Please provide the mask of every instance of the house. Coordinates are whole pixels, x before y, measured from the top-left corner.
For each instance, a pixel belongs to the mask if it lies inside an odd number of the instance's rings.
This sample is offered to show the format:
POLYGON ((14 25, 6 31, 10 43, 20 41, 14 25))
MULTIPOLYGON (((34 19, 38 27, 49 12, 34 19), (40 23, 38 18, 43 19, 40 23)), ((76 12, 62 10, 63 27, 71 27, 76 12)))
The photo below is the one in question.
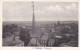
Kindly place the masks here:
POLYGON ((55 39, 51 39, 53 38, 49 39, 48 43, 48 47, 49 45, 50 47, 54 45, 55 41, 55 39))
POLYGON ((18 36, 15 37, 15 41, 13 41, 13 37, 15 36, 11 36, 11 37, 4 38, 3 40, 3 44, 1 45, 6 46, 24 46, 24 42, 20 40, 18 36))
POLYGON ((31 34, 30 37, 31 38, 29 44, 28 42, 28 46, 40 46, 39 40, 38 39, 38 35, 36 34, 31 34))
POLYGON ((44 34, 41 39, 41 46, 46 46, 47 44, 47 43, 49 36, 44 34))
POLYGON ((28 46, 40 46, 40 44, 37 38, 32 38, 28 44, 28 46))

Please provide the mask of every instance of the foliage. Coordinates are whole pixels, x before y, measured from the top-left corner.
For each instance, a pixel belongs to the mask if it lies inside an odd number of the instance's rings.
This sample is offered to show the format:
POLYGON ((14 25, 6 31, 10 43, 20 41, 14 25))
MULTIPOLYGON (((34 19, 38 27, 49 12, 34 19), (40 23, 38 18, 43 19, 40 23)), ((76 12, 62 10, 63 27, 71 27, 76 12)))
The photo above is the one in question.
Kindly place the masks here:
POLYGON ((14 35, 14 32, 17 31, 18 26, 14 24, 9 24, 11 25, 3 25, 3 38, 5 38, 9 36, 14 35))
POLYGON ((20 31, 19 38, 20 36, 20 40, 24 41, 25 44, 23 45, 27 46, 30 40, 30 35, 28 30, 27 29, 23 29, 23 27, 20 31))

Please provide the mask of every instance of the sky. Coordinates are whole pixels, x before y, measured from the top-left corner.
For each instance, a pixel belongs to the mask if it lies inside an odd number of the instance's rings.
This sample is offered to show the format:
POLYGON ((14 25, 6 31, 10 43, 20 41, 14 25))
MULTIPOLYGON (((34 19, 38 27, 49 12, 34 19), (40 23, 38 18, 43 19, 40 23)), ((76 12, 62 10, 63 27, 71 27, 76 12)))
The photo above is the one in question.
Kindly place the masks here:
MULTIPOLYGON (((34 10, 35 20, 38 21, 78 21, 78 3, 76 2, 34 2, 34 10)), ((11 2, 5 1, 7 2, 3 2, 3 21, 32 21, 32 17, 33 16, 32 13, 33 15, 32 4, 31 2, 22 2, 24 1, 21 2, 17 1, 11 2)))

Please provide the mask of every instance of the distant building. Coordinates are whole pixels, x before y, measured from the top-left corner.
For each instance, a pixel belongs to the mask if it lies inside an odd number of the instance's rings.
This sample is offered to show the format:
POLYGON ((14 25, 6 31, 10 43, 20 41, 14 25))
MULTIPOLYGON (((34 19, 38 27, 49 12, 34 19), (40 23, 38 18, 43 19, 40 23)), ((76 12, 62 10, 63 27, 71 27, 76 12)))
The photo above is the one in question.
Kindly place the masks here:
POLYGON ((60 25, 60 21, 58 21, 58 25, 60 25))

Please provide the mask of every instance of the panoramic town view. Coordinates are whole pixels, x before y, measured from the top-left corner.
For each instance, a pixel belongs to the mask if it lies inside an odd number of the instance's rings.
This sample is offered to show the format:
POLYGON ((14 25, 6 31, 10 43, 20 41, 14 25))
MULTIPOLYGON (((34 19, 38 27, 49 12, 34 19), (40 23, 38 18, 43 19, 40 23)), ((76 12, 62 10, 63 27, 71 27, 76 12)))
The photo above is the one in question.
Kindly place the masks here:
POLYGON ((3 2, 3 20, 2 24, 3 22, 2 33, 2 46, 18 46, 16 47, 20 46, 29 47, 35 46, 42 47, 78 47, 78 3, 76 2, 3 2))

